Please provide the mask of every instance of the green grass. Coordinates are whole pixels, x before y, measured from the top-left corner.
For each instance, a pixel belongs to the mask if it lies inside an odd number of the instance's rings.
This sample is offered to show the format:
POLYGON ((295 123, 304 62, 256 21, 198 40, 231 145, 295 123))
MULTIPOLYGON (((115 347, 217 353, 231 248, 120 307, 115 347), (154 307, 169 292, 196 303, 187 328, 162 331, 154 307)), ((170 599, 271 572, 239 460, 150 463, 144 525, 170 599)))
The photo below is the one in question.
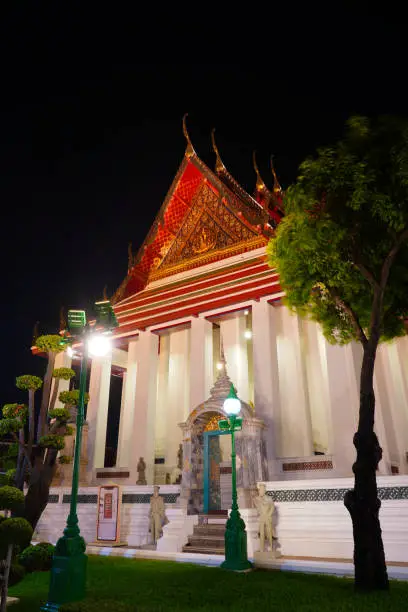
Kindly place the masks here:
MULTIPOLYGON (((180 612, 195 611, 206 612, 231 611, 268 612, 281 610, 287 612, 360 612, 372 612, 407 611, 408 602, 408 583, 392 581, 390 593, 354 594, 352 580, 332 577, 258 570, 247 574, 235 574, 216 568, 208 568, 190 564, 159 561, 135 560, 119 558, 90 557, 88 569, 88 588, 86 600, 64 606, 60 611, 83 612, 180 612)), ((36 612, 46 600, 48 591, 49 573, 34 573, 26 577, 21 583, 10 589, 10 595, 20 597, 20 603, 11 607, 10 612, 36 612)))

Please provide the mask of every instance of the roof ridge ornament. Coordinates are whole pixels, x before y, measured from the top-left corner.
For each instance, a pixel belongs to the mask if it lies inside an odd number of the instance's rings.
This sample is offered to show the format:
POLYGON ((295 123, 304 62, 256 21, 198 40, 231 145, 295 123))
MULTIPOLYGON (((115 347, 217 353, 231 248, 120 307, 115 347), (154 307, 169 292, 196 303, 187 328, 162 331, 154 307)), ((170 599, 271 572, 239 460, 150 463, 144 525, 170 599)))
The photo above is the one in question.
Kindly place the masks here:
POLYGON ((196 155, 194 148, 187 129, 186 118, 188 117, 188 113, 185 113, 183 117, 182 123, 183 127, 183 133, 185 138, 187 142, 187 146, 185 151, 185 155, 188 159, 189 158, 193 156, 196 155))
POLYGON ((216 161, 215 170, 218 175, 221 171, 226 171, 226 168, 222 161, 215 139, 215 129, 214 127, 211 131, 211 135, 212 147, 214 152, 216 156, 216 161))
POLYGON ((282 193, 282 188, 278 180, 275 169, 274 164, 274 157, 273 153, 270 157, 271 171, 274 179, 274 183, 273 190, 274 194, 278 194, 282 193))
POLYGON ((256 152, 254 149, 253 154, 253 166, 257 177, 256 186, 256 190, 261 192, 264 191, 268 191, 268 189, 260 174, 256 159, 256 152))

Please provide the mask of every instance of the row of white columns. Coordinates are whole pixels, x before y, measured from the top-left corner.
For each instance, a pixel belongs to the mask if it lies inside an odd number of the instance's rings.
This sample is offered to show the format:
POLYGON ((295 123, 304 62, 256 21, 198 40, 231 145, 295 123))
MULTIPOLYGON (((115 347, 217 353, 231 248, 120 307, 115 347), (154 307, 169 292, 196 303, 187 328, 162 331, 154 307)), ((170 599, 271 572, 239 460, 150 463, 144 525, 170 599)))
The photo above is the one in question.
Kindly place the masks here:
MULTIPOLYGON (((359 393, 359 377, 362 355, 360 346, 352 343, 344 347, 330 345, 323 337, 319 327, 314 323, 301 320, 282 306, 273 307, 265 299, 251 303, 252 321, 252 367, 249 368, 245 316, 221 319, 220 325, 229 376, 237 388, 240 398, 247 402, 253 397, 257 417, 263 419, 267 428, 267 450, 270 475, 274 473, 277 458, 292 457, 311 457, 317 448, 334 456, 336 475, 350 475, 355 455, 352 438, 357 426, 359 393)), ((208 398, 214 380, 213 363, 213 325, 203 317, 191 319, 191 326, 160 337, 153 332, 145 331, 129 342, 126 373, 124 379, 116 466, 129 469, 131 481, 136 482, 138 457, 143 457, 147 465, 146 476, 149 483, 153 481, 155 456, 165 457, 166 466, 175 466, 181 435, 179 425, 197 405, 208 398)), ((377 401, 376 427, 384 452, 381 471, 388 474, 390 461, 400 464, 400 473, 406 472, 408 444, 408 383, 403 369, 408 360, 408 338, 380 348, 378 355, 375 380, 377 401)), ((111 356, 93 360, 90 383, 90 400, 87 419, 89 424, 89 469, 104 467, 105 447, 111 365, 111 356)))

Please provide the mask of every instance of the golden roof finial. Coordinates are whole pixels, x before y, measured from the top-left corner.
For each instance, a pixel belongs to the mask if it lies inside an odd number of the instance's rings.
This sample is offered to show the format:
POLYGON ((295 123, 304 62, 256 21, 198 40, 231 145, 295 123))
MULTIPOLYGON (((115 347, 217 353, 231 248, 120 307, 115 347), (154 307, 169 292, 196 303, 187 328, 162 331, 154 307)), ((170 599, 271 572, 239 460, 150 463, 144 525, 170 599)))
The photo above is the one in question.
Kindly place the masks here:
POLYGON ((103 291, 103 299, 104 301, 108 301, 109 299, 107 293, 107 285, 105 285, 103 291))
POLYGON ((64 306, 62 306, 60 307, 59 318, 59 331, 62 331, 66 329, 67 327, 67 323, 64 306))
POLYGON ((279 183, 276 173, 273 160, 274 156, 272 154, 270 158, 271 165, 271 169, 274 180, 273 193, 278 194, 282 192, 282 189, 279 183))
POLYGON ((188 113, 185 113, 183 117, 183 132, 185 139, 186 137, 187 145, 185 155, 187 158, 191 157, 196 154, 193 146, 187 129, 186 120, 188 113))
POLYGON ((218 173, 223 170, 225 170, 225 167, 220 156, 216 143, 215 138, 215 128, 213 128, 211 132, 212 147, 214 152, 216 156, 216 160, 215 171, 218 173))
POLYGON ((253 164, 255 172, 257 176, 256 187, 257 191, 262 191, 267 190, 266 184, 264 182, 260 174, 259 169, 257 165, 256 158, 256 152, 254 149, 253 154, 253 164))

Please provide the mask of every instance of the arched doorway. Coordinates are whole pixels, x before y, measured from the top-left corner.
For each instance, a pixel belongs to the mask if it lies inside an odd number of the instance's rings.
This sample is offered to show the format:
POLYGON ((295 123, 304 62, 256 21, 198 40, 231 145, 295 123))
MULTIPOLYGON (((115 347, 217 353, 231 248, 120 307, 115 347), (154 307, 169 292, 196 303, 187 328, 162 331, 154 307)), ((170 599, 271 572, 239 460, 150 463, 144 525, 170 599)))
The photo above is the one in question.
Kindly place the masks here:
MULTIPOLYGON (((223 408, 223 403, 229 392, 231 384, 224 361, 224 368, 220 373, 208 399, 193 410, 186 421, 180 425, 183 432, 183 472, 181 486, 180 502, 186 506, 189 514, 199 514, 204 512, 222 510, 229 507, 227 484, 231 481, 230 456, 230 435, 223 436, 218 430, 218 420, 226 417, 223 408), (225 467, 225 479, 222 478, 222 471, 225 467)), ((249 507, 251 491, 255 489, 257 481, 268 479, 265 447, 263 438, 264 422, 254 416, 254 412, 248 404, 241 402, 241 415, 243 419, 243 430, 236 435, 237 471, 237 484, 240 498, 245 507, 249 507)))

